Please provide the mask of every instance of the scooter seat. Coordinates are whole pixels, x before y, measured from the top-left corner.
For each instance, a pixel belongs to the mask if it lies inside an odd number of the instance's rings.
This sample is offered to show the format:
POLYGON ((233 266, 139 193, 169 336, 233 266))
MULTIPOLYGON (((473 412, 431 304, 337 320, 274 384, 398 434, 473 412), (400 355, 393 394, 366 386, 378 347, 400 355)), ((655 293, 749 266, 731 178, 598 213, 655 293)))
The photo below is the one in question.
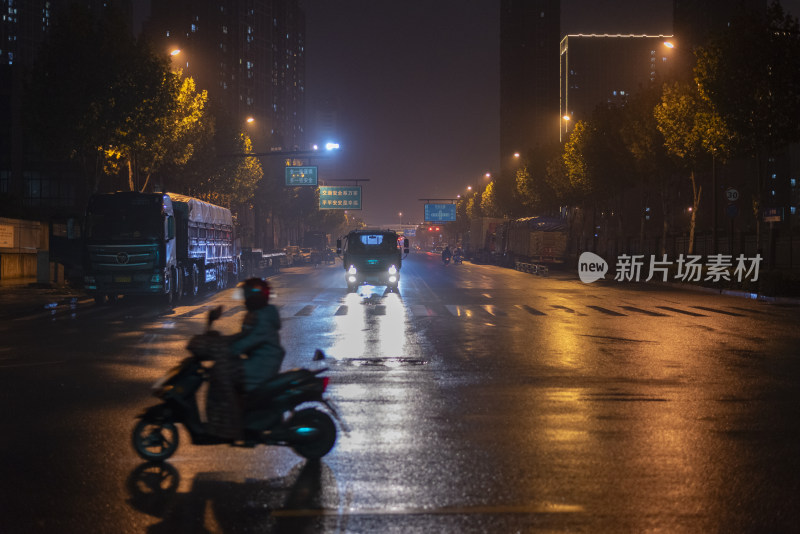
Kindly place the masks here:
POLYGON ((311 371, 304 369, 294 369, 281 373, 269 379, 254 390, 250 392, 248 396, 254 399, 263 399, 271 397, 278 393, 290 388, 294 385, 301 383, 314 375, 311 371))

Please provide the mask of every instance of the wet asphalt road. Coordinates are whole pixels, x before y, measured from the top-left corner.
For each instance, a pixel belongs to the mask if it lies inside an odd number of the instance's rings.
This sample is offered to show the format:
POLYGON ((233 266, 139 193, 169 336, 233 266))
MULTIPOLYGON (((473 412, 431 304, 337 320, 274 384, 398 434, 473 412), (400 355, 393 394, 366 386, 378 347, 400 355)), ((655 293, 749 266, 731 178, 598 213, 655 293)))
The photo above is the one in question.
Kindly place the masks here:
POLYGON ((203 312, 216 303, 227 307, 218 329, 235 332, 244 311, 235 289, 181 304, 172 312, 135 302, 56 309, 5 318, 0 325, 0 393, 3 399, 0 477, 0 532, 797 532, 800 521, 800 444, 800 358, 797 308, 670 288, 608 282, 586 286, 570 276, 554 274, 545 278, 494 267, 468 264, 443 266, 435 256, 414 253, 404 265, 399 295, 366 286, 356 294, 347 294, 340 265, 289 269, 272 279, 288 355, 283 368, 309 365, 315 347, 327 351, 331 394, 351 430, 321 462, 306 462, 286 448, 193 447, 185 436, 175 456, 160 468, 140 462, 128 444, 135 415, 152 402, 148 386, 182 356, 187 337, 202 330, 203 312))

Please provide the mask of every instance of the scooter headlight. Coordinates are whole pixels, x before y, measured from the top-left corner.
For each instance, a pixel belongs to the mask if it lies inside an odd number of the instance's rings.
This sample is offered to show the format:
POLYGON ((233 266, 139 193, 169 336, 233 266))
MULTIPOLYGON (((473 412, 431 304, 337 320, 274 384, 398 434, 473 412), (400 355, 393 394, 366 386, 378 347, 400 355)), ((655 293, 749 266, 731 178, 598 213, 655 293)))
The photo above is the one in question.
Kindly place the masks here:
POLYGON ((358 272, 357 271, 354 265, 351 265, 348 270, 348 274, 350 275, 354 275, 358 272))
POLYGON ((396 265, 391 265, 388 271, 388 273, 391 275, 395 275, 397 272, 397 268, 394 266, 396 265))

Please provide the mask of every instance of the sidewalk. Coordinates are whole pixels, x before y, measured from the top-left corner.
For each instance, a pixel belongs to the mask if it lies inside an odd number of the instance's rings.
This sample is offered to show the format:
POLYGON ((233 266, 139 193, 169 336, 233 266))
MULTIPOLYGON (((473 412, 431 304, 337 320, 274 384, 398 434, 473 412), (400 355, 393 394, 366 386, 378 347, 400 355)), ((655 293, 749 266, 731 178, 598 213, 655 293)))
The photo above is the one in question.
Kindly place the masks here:
POLYGON ((73 302, 89 301, 94 300, 81 290, 64 285, 48 284, 40 284, 36 282, 36 278, 16 278, 7 280, 0 279, 0 317, 16 314, 40 311, 44 309, 56 307, 60 305, 68 305, 73 302))

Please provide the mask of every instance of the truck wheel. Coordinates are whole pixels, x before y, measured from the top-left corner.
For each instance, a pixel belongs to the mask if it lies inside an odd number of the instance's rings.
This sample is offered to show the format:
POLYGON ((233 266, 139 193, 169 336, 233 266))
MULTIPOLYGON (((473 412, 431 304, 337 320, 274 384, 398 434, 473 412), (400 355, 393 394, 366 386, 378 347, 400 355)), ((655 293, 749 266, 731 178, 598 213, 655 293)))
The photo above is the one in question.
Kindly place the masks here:
POLYGON ((221 291, 221 290, 225 289, 226 285, 226 271, 222 265, 218 264, 216 268, 217 285, 217 289, 221 291))
POLYGON ((233 270, 234 268, 232 282, 236 283, 237 282, 241 279, 242 269, 241 263, 240 259, 237 258, 233 264, 233 270))
POLYGON ((190 288, 192 297, 196 297, 199 293, 200 289, 200 274, 198 269, 197 264, 193 264, 191 274, 191 286, 190 288))
POLYGON ((164 306, 165 306, 171 309, 173 305, 174 301, 174 294, 172 290, 172 288, 169 289, 171 290, 161 296, 161 300, 164 306))
POLYGON ((184 281, 183 270, 181 266, 173 270, 174 295, 174 299, 177 301, 181 300, 184 292, 184 281))

